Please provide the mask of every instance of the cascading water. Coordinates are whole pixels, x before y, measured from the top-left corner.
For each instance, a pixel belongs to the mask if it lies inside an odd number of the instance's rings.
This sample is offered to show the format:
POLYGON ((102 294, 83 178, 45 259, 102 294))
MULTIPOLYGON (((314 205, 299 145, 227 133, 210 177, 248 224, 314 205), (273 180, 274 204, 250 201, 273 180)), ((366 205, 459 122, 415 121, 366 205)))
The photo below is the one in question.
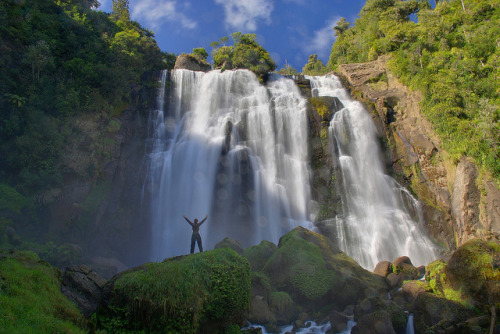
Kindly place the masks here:
POLYGON ((397 256, 408 255, 415 265, 424 265, 436 258, 434 246, 421 231, 422 215, 419 204, 404 187, 400 186, 395 180, 385 174, 379 149, 377 143, 376 129, 371 118, 360 103, 352 100, 337 77, 329 75, 325 77, 307 77, 311 82, 313 96, 330 96, 339 98, 344 106, 342 110, 336 112, 330 124, 329 137, 332 153, 339 167, 341 179, 339 183, 342 188, 343 214, 336 217, 337 233, 340 248, 365 268, 372 270, 377 263, 382 260, 393 261, 397 256))
POLYGON ((277 242, 281 235, 298 225, 309 227, 310 203, 309 172, 307 160, 307 125, 305 109, 306 104, 293 81, 276 75, 271 75, 266 86, 261 85, 253 73, 246 70, 228 71, 194 72, 186 70, 173 70, 169 81, 172 88, 165 89, 166 71, 162 77, 163 87, 159 92, 158 110, 151 114, 150 125, 149 169, 146 189, 151 205, 152 249, 152 260, 160 260, 168 256, 184 254, 189 250, 191 227, 183 220, 183 214, 191 219, 209 216, 207 222, 199 229, 206 249, 210 249, 217 242, 227 236, 237 240, 244 246, 255 244, 264 239, 277 242), (165 90, 170 93, 167 110, 163 109, 165 90))

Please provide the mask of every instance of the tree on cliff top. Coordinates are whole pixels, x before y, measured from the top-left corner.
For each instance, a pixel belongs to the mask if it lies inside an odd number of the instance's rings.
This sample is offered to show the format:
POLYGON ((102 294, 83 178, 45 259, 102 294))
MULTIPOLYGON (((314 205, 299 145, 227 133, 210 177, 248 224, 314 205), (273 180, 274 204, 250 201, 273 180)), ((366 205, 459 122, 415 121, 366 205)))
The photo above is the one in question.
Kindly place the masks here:
POLYGON ((230 61, 234 69, 248 69, 252 71, 258 76, 260 80, 263 80, 268 73, 274 71, 276 68, 276 64, 268 52, 262 46, 258 44, 257 39, 255 34, 243 34, 240 32, 236 32, 231 35, 234 42, 234 46, 222 46, 217 42, 210 43, 214 50, 212 51, 212 55, 214 62, 214 67, 221 67, 226 61, 230 61))
POLYGON ((303 69, 302 70, 303 74, 315 76, 325 75, 328 71, 328 70, 325 66, 321 61, 321 60, 317 58, 317 54, 314 54, 309 56, 308 63, 304 65, 303 69))

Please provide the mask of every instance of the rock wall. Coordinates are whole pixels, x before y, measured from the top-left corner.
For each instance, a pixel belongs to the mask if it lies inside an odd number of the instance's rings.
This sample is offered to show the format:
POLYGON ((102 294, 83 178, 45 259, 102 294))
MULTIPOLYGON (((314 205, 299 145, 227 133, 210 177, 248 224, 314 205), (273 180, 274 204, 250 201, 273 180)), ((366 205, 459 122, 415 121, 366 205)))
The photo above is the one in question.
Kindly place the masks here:
POLYGON ((390 155, 386 165, 394 171, 396 179, 412 190, 422 203, 428 232, 434 239, 450 252, 468 240, 475 238, 499 240, 500 210, 500 191, 493 181, 480 177, 476 167, 472 160, 465 157, 456 165, 442 148, 440 141, 431 124, 422 114, 419 107, 423 96, 418 92, 413 92, 399 82, 386 67, 386 57, 382 57, 377 60, 367 63, 339 65, 339 74, 354 97, 364 102, 367 109, 371 112, 380 132, 385 136, 390 155))
POLYGON ((185 54, 182 54, 177 57, 175 62, 174 69, 185 69, 194 71, 198 71, 207 72, 211 70, 211 66, 208 62, 204 62, 194 56, 185 54))
POLYGON ((97 114, 80 114, 72 120, 74 134, 62 154, 62 164, 66 167, 63 185, 39 195, 39 199, 43 220, 40 225, 44 227, 40 234, 40 238, 76 251, 74 256, 63 263, 53 263, 59 266, 84 263, 89 265, 105 277, 110 277, 129 266, 137 265, 149 259, 149 231, 141 209, 141 190, 144 183, 145 168, 141 164, 145 157, 148 111, 155 106, 144 104, 140 101, 155 101, 155 91, 148 92, 138 89, 132 91, 134 104, 124 105, 123 109, 97 114))

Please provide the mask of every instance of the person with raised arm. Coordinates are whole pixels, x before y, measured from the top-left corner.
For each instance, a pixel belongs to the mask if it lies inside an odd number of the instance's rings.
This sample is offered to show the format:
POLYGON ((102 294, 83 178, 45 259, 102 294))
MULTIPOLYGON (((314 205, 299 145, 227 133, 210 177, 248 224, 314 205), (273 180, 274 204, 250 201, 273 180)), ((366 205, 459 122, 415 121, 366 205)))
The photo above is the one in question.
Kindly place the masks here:
POLYGON ((191 225, 193 233, 192 232, 191 243, 191 248, 190 253, 193 254, 194 252, 195 245, 196 241, 198 243, 198 247, 200 252, 203 252, 203 248, 202 243, 201 236, 199 233, 199 229, 201 225, 205 222, 208 217, 208 215, 200 222, 199 223, 197 218, 194 219, 194 222, 192 222, 184 215, 185 220, 191 225))

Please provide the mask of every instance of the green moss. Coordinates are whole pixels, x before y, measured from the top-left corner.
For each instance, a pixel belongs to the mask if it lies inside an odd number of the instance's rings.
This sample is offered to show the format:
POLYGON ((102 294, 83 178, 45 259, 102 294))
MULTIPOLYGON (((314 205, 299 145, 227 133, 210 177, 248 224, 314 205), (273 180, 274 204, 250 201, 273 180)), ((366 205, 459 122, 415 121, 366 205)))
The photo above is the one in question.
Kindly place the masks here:
POLYGON ((269 303, 273 309, 274 307, 276 311, 281 312, 282 312, 288 308, 292 305, 293 305, 293 301, 289 294, 285 292, 281 291, 276 291, 271 294, 269 299, 270 301, 269 303))
POLYGON ((244 250, 244 255, 250 263, 252 271, 260 271, 264 266, 266 262, 273 253, 277 248, 277 246, 269 241, 263 240, 259 245, 251 246, 244 250))
POLYGON ((9 210, 19 214, 21 210, 25 208, 28 203, 28 199, 21 194, 15 189, 5 184, 0 184, 0 211, 9 210))
POLYGON ((112 333, 145 331, 149 332, 194 333, 200 328, 219 323, 219 329, 238 324, 242 319, 243 312, 248 308, 250 297, 250 268, 247 260, 232 250, 225 248, 201 253, 194 255, 169 259, 161 263, 149 263, 133 271, 124 274, 115 281, 109 308, 100 308, 98 317, 101 327, 112 333))
POLYGON ((310 103, 314 110, 316 110, 319 115, 323 118, 329 114, 331 112, 330 111, 325 101, 320 98, 316 97, 311 97, 309 100, 310 103))
POLYGON ((293 230, 281 238, 279 247, 264 268, 264 271, 272 271, 279 286, 281 282, 284 288, 287 284, 292 289, 291 293, 296 294, 309 300, 317 300, 326 294, 333 286, 335 273, 327 269, 320 247, 304 239, 298 230, 293 230))
POLYGON ((112 119, 111 119, 108 124, 107 131, 110 133, 115 133, 119 132, 120 128, 121 128, 121 124, 119 121, 112 119))
POLYGON ((441 260, 436 260, 428 265, 426 268, 427 272, 426 276, 426 280, 435 295, 458 303, 468 308, 473 308, 474 302, 468 292, 468 282, 457 280, 456 277, 450 277, 451 274, 447 264, 441 260))
POLYGON ((69 301, 60 291, 60 271, 40 260, 34 252, 26 252, 4 253, 0 252, 0 332, 5 333, 84 333, 85 320, 74 304, 69 301))

